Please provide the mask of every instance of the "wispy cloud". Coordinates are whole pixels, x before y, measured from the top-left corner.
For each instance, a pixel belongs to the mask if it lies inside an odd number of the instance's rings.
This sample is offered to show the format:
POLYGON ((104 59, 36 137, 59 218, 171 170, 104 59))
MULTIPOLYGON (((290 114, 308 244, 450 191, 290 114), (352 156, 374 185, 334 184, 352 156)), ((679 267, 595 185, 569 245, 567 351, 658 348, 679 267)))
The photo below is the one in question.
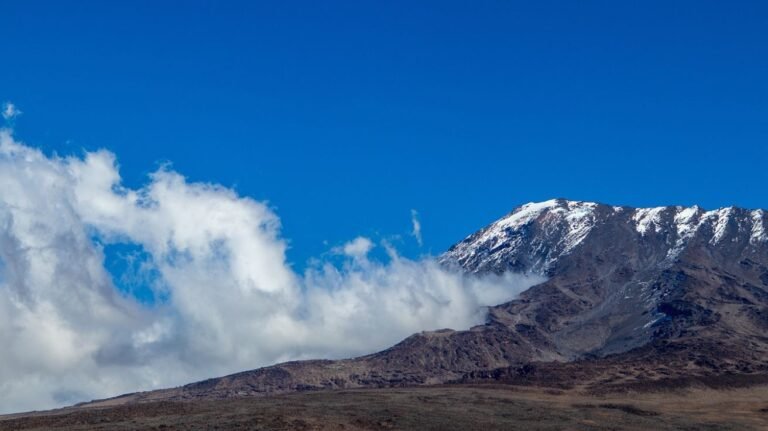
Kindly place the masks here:
MULTIPOLYGON (((151 175, 147 184, 136 190, 123 186, 114 154, 103 150, 76 157, 48 157, 37 149, 18 143, 8 130, 0 130, 0 379, 0 412, 52 407, 81 400, 174 385, 287 360, 319 357, 334 358, 361 354, 384 348, 415 332, 445 327, 466 328, 484 321, 484 306, 505 301, 540 280, 519 276, 477 278, 442 268, 434 259, 408 260, 384 245, 391 257, 386 263, 365 257, 374 245, 371 240, 359 236, 340 249, 352 261, 338 266, 322 261, 303 274, 297 274, 285 260, 286 241, 280 235, 280 219, 267 205, 215 184, 190 183, 181 175, 164 167, 151 175), (147 257, 137 271, 149 271, 165 302, 150 308, 117 291, 105 266, 103 248, 94 242, 94 235, 100 243, 128 243, 140 248, 147 257)), ((414 211, 414 235, 420 240, 420 226, 414 211)))
POLYGON ((416 240, 420 247, 423 246, 422 232, 421 223, 418 216, 418 212, 414 209, 411 209, 412 235, 416 240))
POLYGON ((7 121, 11 121, 23 113, 13 104, 14 103, 9 102, 5 102, 2 107, 2 117, 7 121))

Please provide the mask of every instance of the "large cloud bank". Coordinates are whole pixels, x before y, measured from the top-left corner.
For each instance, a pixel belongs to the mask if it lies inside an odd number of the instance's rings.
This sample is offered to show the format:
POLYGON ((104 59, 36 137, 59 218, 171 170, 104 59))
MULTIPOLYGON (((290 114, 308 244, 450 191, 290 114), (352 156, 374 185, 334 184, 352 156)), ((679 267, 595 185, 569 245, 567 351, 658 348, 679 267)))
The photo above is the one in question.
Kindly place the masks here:
POLYGON ((213 184, 190 183, 177 173, 163 168, 152 174, 144 187, 134 190, 122 186, 114 155, 107 151, 88 152, 82 157, 52 157, 16 141, 10 129, 0 130, 0 377, 0 412, 45 408, 132 391, 166 387, 291 359, 357 355, 381 349, 417 331, 447 327, 462 329, 484 321, 484 306, 508 300, 540 279, 518 276, 476 278, 442 269, 433 259, 407 260, 389 249, 390 259, 385 262, 370 260, 367 253, 375 244, 361 237, 338 249, 346 255, 341 264, 320 263, 304 274, 296 274, 285 261, 286 244, 279 232, 280 220, 268 206, 213 184), (162 301, 147 306, 116 288, 105 266, 104 244, 130 243, 145 255, 137 270, 162 301))

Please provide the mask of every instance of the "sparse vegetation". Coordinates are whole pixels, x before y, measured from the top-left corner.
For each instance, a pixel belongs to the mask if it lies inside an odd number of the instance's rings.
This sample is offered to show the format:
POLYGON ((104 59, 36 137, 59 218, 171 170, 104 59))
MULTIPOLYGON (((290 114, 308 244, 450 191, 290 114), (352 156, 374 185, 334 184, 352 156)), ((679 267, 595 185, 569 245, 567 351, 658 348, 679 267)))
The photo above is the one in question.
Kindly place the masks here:
POLYGON ((528 430, 650 430, 755 430, 768 428, 768 417, 765 413, 765 400, 768 396, 768 387, 756 387, 727 391, 699 390, 671 393, 619 394, 612 396, 593 396, 571 391, 556 391, 506 386, 463 386, 325 391, 274 396, 186 402, 158 402, 122 405, 104 408, 76 408, 0 420, 0 430, 201 430, 205 429, 302 430, 382 430, 395 429, 440 430, 448 429, 479 430, 523 429, 528 430))

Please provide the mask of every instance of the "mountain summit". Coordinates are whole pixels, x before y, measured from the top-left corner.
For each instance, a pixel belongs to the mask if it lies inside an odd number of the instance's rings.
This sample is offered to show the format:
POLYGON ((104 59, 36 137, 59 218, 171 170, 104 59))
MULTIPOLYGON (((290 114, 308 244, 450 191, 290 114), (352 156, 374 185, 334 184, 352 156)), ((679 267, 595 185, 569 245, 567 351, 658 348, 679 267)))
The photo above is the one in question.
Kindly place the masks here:
POLYGON ((555 359, 569 361, 583 357, 625 352, 660 339, 681 341, 693 337, 719 344, 734 336, 760 341, 767 325, 765 310, 768 281, 768 241, 764 211, 731 207, 708 211, 699 208, 674 206, 639 209, 557 199, 544 202, 526 204, 452 247, 442 258, 443 263, 457 265, 471 273, 515 271, 543 273, 550 278, 547 282, 524 293, 520 299, 492 308, 492 320, 519 328, 523 325, 547 342, 546 349, 555 359))
MULTIPOLYGON (((697 247, 703 240, 715 249, 729 242, 753 247, 749 250, 756 253, 768 240, 765 210, 744 210, 733 206, 707 212, 698 207, 669 206, 652 208, 635 208, 603 205, 597 203, 554 199, 548 201, 522 205, 507 215, 455 245, 443 257, 443 261, 456 261, 463 269, 473 272, 529 271, 543 273, 552 273, 557 262, 582 244, 593 231, 599 236, 612 226, 625 228, 629 234, 627 239, 635 243, 667 250, 662 259, 657 259, 656 265, 669 266, 690 246, 697 247)), ((729 252, 740 251, 727 246, 729 252)))
POLYGON ((565 387, 579 386, 592 391, 683 384, 742 384, 768 380, 768 245, 765 211, 730 207, 711 211, 675 206, 639 209, 559 199, 520 206, 499 220, 462 240, 439 258, 442 264, 472 273, 502 273, 508 271, 543 274, 548 280, 522 293, 518 299, 489 308, 488 322, 465 331, 442 330, 416 334, 382 352, 348 360, 291 362, 166 390, 123 396, 108 403, 217 398, 317 389, 398 386, 461 382, 506 381, 510 383, 565 387))

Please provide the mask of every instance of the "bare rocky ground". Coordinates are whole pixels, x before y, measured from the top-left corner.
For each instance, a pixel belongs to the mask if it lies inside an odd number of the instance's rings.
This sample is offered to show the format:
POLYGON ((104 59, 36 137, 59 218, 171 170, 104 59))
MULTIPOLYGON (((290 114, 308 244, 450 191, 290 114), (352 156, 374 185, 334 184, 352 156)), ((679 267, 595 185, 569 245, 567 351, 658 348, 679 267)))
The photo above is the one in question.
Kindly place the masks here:
POLYGON ((296 430, 377 430, 400 429, 437 430, 451 429, 478 430, 749 430, 768 429, 768 385, 727 390, 693 389, 594 395, 581 392, 502 385, 451 385, 430 387, 322 391, 204 401, 170 402, 166 401, 93 408, 72 408, 48 412, 0 417, 0 430, 207 430, 211 429, 296 430))

